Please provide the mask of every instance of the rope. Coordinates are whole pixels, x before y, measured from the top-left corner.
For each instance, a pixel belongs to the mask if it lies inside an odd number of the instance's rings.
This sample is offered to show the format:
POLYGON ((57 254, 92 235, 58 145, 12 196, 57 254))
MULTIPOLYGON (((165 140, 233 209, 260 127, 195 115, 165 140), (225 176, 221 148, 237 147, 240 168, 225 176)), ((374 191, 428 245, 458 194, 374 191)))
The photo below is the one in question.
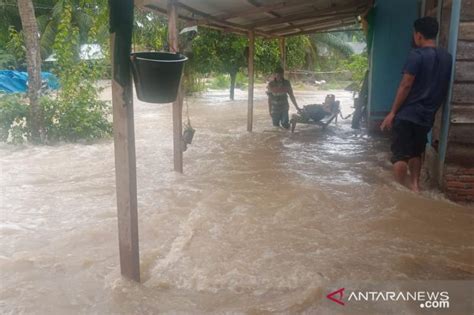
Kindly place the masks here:
POLYGON ((185 95, 186 114, 187 120, 187 126, 191 126, 190 118, 189 113, 188 99, 185 95))
POLYGON ((341 111, 339 111, 340 118, 343 120, 346 120, 352 116, 353 116, 354 112, 345 117, 343 116, 341 111))

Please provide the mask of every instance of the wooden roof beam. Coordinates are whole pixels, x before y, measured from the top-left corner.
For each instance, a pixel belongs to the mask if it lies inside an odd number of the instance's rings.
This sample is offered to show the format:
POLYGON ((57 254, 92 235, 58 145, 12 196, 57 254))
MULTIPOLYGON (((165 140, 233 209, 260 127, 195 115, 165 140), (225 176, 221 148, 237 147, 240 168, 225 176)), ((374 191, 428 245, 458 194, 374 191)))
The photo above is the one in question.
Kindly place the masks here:
MULTIPOLYGON (((278 14, 272 11, 269 11, 264 13, 265 15, 270 16, 274 18, 280 18, 282 17, 278 14)), ((257 8, 261 7, 261 6, 257 1, 253 0, 246 0, 246 2, 252 5, 257 8)), ((299 28, 298 28, 297 29, 301 31, 303 30, 299 28)), ((291 25, 293 25, 293 23, 288 23, 291 25)))
POLYGON ((333 29, 337 27, 341 27, 353 25, 355 24, 353 20, 344 20, 340 21, 337 21, 337 23, 328 24, 326 25, 322 25, 317 28, 311 29, 312 30, 307 30, 300 32, 290 33, 279 35, 274 35, 277 36, 285 37, 303 35, 308 35, 318 33, 325 30, 329 30, 333 29))
MULTIPOLYGON (((211 19, 201 19, 197 20, 191 17, 185 15, 179 14, 178 18, 187 22, 185 26, 194 26, 194 25, 207 27, 212 29, 221 30, 226 32, 235 33, 243 35, 248 35, 248 29, 241 27, 235 27, 227 25, 227 22, 221 24, 219 21, 215 22, 211 19)), ((146 4, 145 7, 163 15, 167 16, 167 12, 166 10, 152 4, 146 4)), ((272 36, 267 33, 262 31, 255 31, 258 35, 269 38, 272 36)), ((188 11, 189 12, 193 13, 195 12, 188 11)), ((197 12, 201 11, 196 11, 197 12)))
MULTIPOLYGON (((243 32, 247 32, 253 30, 253 28, 245 26, 243 26, 233 23, 221 20, 211 15, 193 8, 181 2, 177 1, 175 1, 175 5, 178 7, 183 9, 191 13, 199 16, 203 18, 209 22, 205 24, 210 24, 210 22, 217 25, 221 25, 225 27, 243 32)), ((270 37, 271 36, 267 33, 262 31, 255 31, 256 34, 266 37, 270 37)))
POLYGON ((266 32, 273 34, 295 29, 297 28, 303 31, 303 29, 308 27, 317 26, 324 22, 329 22, 334 20, 335 19, 347 18, 350 17, 355 16, 355 14, 351 12, 352 13, 345 13, 333 16, 317 19, 305 23, 288 26, 272 29, 266 32))
POLYGON ((253 8, 245 10, 240 11, 235 13, 224 14, 217 16, 215 16, 222 20, 227 20, 238 17, 243 17, 260 13, 264 13, 280 9, 292 8, 299 7, 314 6, 314 2, 306 0, 299 0, 295 1, 282 1, 274 4, 257 6, 253 8))
POLYGON ((271 20, 263 20, 263 21, 247 25, 246 26, 250 28, 259 28, 261 27, 292 22, 298 20, 302 20, 321 17, 325 17, 337 14, 343 13, 354 12, 354 14, 359 14, 360 11, 366 7, 366 1, 360 1, 355 5, 353 4, 349 5, 339 6, 323 10, 317 10, 308 12, 300 13, 273 19, 271 20))

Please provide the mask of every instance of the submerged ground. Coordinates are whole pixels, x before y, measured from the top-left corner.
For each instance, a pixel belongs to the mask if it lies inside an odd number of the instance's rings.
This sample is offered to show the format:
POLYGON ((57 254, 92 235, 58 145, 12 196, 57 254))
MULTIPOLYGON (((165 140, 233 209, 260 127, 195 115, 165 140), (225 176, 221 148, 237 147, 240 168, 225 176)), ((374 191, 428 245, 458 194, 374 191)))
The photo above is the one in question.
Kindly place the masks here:
MULTIPOLYGON (((1 176, 0 267, 0 313, 77 314, 155 314, 159 312, 198 313, 216 312, 263 314, 269 312, 321 314, 331 313, 323 306, 327 289, 337 281, 378 281, 395 280, 474 279, 473 245, 473 209, 446 201, 436 190, 416 195, 394 184, 390 175, 387 140, 368 137, 364 133, 351 130, 349 121, 340 122, 323 131, 318 127, 298 126, 295 134, 272 128, 263 89, 256 90, 255 128, 253 133, 246 133, 246 94, 240 91, 235 102, 227 101, 227 91, 214 91, 188 100, 192 124, 197 131, 193 144, 185 154, 185 176, 172 172, 172 133, 171 106, 136 102, 136 140, 142 285, 122 280, 119 274, 113 148, 111 139, 91 145, 71 144, 55 146, 0 147, 1 176)), ((300 104, 322 102, 326 93, 306 90, 295 92, 300 104)), ((351 111, 352 99, 349 92, 335 91, 346 115, 351 111)))

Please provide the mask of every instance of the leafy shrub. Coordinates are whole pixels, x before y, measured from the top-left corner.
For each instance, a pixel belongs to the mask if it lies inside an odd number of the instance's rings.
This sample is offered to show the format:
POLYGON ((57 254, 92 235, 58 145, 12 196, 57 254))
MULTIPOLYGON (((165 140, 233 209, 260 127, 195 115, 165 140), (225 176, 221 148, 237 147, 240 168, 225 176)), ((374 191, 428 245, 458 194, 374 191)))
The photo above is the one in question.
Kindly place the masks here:
MULTIPOLYGON (((107 137, 112 133, 112 127, 108 117, 110 117, 110 103, 98 100, 88 100, 84 98, 80 98, 63 101, 59 99, 55 99, 48 96, 45 96, 40 99, 40 104, 43 114, 42 124, 45 141, 51 143, 61 141, 68 141, 75 142, 81 140, 89 141, 102 138, 107 137)), ((24 142, 30 138, 29 119, 29 107, 27 99, 18 94, 14 95, 5 95, 0 98, 0 141, 15 144, 24 142)))
POLYGON ((107 119, 110 115, 110 103, 98 100, 92 100, 85 98, 78 98, 69 100, 59 99, 54 99, 45 97, 39 100, 43 111, 44 123, 44 133, 48 142, 67 141, 75 142, 79 140, 84 140, 88 141, 103 138, 109 136, 112 132, 111 122, 107 119))
MULTIPOLYGON (((230 86, 230 75, 226 74, 219 74, 211 80, 209 86, 209 88, 214 89, 228 89, 230 86)), ((246 88, 248 83, 248 79, 246 75, 241 72, 238 72, 236 76, 236 80, 235 85, 236 88, 242 89, 246 88)))
POLYGON ((352 55, 349 60, 348 60, 342 65, 343 69, 345 69, 349 70, 352 74, 352 80, 357 86, 358 90, 360 90, 366 72, 368 68, 368 57, 366 53, 361 53, 363 54, 356 55, 352 55))
POLYGON ((22 143, 29 134, 27 126, 25 122, 28 114, 28 106, 27 101, 18 94, 14 94, 12 95, 4 95, 0 97, 0 141, 12 143, 22 143))
POLYGON ((222 74, 218 74, 216 77, 212 78, 211 82, 210 80, 209 88, 214 89, 225 89, 229 88, 230 84, 230 76, 228 75, 222 74))

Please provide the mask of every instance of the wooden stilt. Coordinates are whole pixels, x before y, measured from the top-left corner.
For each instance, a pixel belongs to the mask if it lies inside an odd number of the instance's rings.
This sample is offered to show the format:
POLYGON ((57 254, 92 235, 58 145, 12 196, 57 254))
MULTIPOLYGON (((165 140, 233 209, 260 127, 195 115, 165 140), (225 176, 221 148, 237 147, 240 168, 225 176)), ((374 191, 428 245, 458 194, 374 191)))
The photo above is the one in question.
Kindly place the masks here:
MULTIPOLYGON (((113 75, 112 86, 113 120, 116 183, 116 191, 118 222, 119 248, 121 273, 124 277, 140 282, 139 246, 137 204, 136 162, 135 151, 134 119, 132 81, 128 80, 129 84, 122 86, 113 75)), ((115 47, 116 36, 114 32, 111 37, 111 47, 115 47)), ((130 77, 129 66, 124 66, 128 74, 130 77)), ((113 49, 111 50, 115 53, 118 51, 113 49)), ((113 54, 112 58, 117 58, 113 54)))
MULTIPOLYGON (((176 172, 183 173, 183 152, 182 129, 182 118, 183 96, 182 86, 180 84, 178 95, 176 100, 173 104, 173 135, 174 157, 174 169, 176 172)), ((169 47, 171 52, 178 52, 179 50, 178 34, 177 23, 177 16, 176 7, 174 1, 170 0, 168 4, 168 33, 169 47)))
POLYGON ((249 31, 248 35, 249 39, 249 45, 248 68, 248 74, 249 78, 248 87, 248 111, 247 132, 251 132, 253 128, 253 113, 254 91, 254 63, 255 41, 255 36, 254 31, 249 31))

